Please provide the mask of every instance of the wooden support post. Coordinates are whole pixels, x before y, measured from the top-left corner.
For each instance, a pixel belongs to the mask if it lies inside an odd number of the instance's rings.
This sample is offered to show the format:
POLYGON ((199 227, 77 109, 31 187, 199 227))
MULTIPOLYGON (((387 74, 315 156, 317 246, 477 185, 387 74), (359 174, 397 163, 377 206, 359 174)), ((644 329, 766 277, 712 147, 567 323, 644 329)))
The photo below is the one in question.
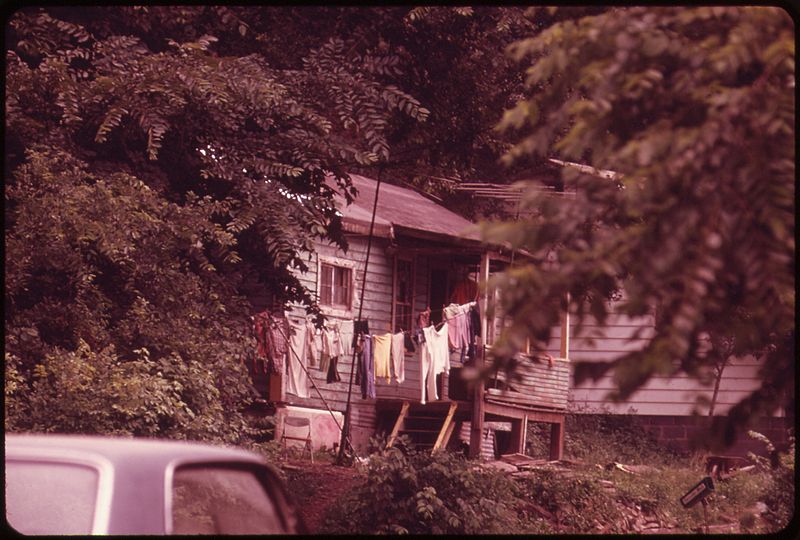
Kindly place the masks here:
MULTIPOLYGON (((481 440, 484 428, 484 381, 480 379, 476 382, 473 394, 473 403, 469 451, 469 458, 478 458, 481 453, 481 440)), ((481 303, 481 316, 482 320, 481 331, 481 336, 475 361, 477 370, 481 373, 483 369, 485 362, 487 327, 489 322, 486 312, 488 305, 488 283, 490 263, 489 252, 484 252, 481 257, 479 281, 483 292, 481 303)))
POLYGON ((525 448, 527 425, 527 416, 524 416, 519 419, 513 419, 511 422, 511 426, 510 445, 509 452, 514 453, 525 454, 525 448))
POLYGON ((388 448, 392 446, 399 432, 402 427, 410 406, 410 404, 407 400, 402 403, 401 409, 392 431, 387 441, 386 447, 388 448))
POLYGON ((563 418, 558 422, 551 424, 550 445, 550 460, 561 460, 563 456, 564 436, 564 420, 563 418))
POLYGON ((566 299, 567 306, 562 315, 561 322, 560 358, 569 359, 569 327, 570 323, 569 308, 570 296, 567 292, 566 299))
POLYGON ((439 450, 443 446, 447 444, 450 434, 452 435, 453 417, 457 407, 457 403, 453 402, 450 405, 448 412, 436 441, 433 447, 432 452, 439 450))

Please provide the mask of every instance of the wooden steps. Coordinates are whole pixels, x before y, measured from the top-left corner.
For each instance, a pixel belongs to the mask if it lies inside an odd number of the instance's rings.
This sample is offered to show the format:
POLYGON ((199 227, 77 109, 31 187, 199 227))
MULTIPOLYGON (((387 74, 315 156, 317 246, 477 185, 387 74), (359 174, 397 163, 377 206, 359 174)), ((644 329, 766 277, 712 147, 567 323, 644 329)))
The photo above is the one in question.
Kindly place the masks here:
POLYGON ((454 418, 457 407, 457 402, 430 404, 413 404, 404 400, 387 443, 387 448, 392 446, 399 435, 407 435, 411 440, 416 448, 436 451, 446 446, 453 432, 455 424, 454 418))

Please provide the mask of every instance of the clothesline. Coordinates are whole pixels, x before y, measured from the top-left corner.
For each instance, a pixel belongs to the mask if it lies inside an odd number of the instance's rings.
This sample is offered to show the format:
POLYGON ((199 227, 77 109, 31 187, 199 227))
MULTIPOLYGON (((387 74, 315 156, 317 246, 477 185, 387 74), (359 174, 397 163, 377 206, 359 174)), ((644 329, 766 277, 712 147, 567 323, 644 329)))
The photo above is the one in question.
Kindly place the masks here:
POLYGON ((258 338, 266 340, 267 348, 259 344, 259 356, 267 355, 270 359, 270 370, 281 369, 283 362, 272 357, 279 353, 274 344, 289 354, 285 367, 288 386, 286 391, 302 398, 307 397, 309 383, 330 410, 309 368, 318 365, 319 369, 328 372, 328 383, 340 382, 336 367, 338 356, 352 354, 353 366, 350 372, 361 386, 362 398, 375 398, 375 378, 386 378, 387 384, 392 377, 399 384, 403 383, 406 352, 414 352, 416 344, 420 347, 422 403, 427 399, 439 399, 434 377, 442 372, 449 372, 450 350, 461 350, 461 361, 474 355, 474 336, 479 334, 477 302, 473 301, 462 304, 452 303, 445 307, 444 320, 438 324, 430 324, 429 310, 419 313, 415 331, 401 329, 397 332, 369 332, 369 321, 361 319, 327 322, 320 328, 312 324, 312 318, 294 313, 271 314, 267 311, 257 314, 253 319, 258 334, 259 323, 262 329, 258 338))

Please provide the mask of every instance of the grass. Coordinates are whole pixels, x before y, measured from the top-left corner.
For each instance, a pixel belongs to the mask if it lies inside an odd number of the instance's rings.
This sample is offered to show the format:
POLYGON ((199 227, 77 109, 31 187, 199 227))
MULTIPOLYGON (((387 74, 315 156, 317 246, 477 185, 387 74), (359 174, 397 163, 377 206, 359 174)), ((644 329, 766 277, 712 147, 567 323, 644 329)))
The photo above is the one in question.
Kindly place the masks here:
MULTIPOLYGON (((660 521, 669 523, 683 531, 696 531, 706 523, 702 504, 686 509, 679 502, 680 498, 705 475, 702 457, 675 451, 657 442, 644 428, 626 416, 573 414, 568 416, 566 423, 565 458, 580 461, 580 466, 573 468, 575 475, 607 486, 613 485, 613 492, 592 493, 592 505, 583 508, 579 502, 586 496, 573 484, 569 484, 571 493, 559 496, 557 491, 562 489, 555 478, 539 477, 538 493, 545 492, 552 499, 577 503, 572 505, 579 509, 575 517, 582 526, 575 532, 587 532, 585 526, 588 522, 614 519, 614 513, 608 509, 608 497, 615 499, 616 504, 638 505, 644 513, 661 517, 660 521), (632 474, 605 466, 614 462, 630 465, 647 465, 654 468, 638 474, 632 474)), ((764 532, 779 529, 781 524, 758 519, 752 513, 758 502, 773 502, 767 517, 771 515, 785 516, 786 511, 772 494, 778 484, 785 492, 786 482, 776 483, 777 472, 763 466, 716 482, 714 493, 708 497, 708 522, 713 523, 735 523, 744 532, 764 532)), ((547 457, 549 441, 549 427, 541 424, 529 424, 526 453, 535 457, 547 457)), ((612 526, 605 532, 631 532, 619 530, 612 526)))
MULTIPOLYGON (((571 415, 567 417, 565 457, 578 462, 566 471, 546 470, 531 471, 527 477, 515 479, 513 488, 498 488, 509 484, 501 471, 484 471, 498 477, 487 485, 495 485, 495 491, 482 493, 490 506, 502 503, 510 508, 515 517, 505 524, 498 524, 498 530, 512 530, 518 534, 581 533, 635 533, 647 523, 659 522, 671 532, 699 532, 706 522, 702 505, 684 510, 678 499, 705 476, 701 457, 674 451, 657 442, 644 428, 624 417, 596 415, 571 415), (614 462, 630 465, 648 465, 652 468, 632 474, 606 465, 614 462)), ((712 524, 730 523, 744 533, 760 533, 780 530, 791 516, 794 484, 786 480, 787 471, 793 471, 794 463, 786 458, 783 469, 773 470, 763 463, 754 469, 715 483, 715 491, 708 499, 708 521, 712 524), (765 503, 770 509, 761 517, 757 517, 755 510, 757 503, 765 503)), ((308 456, 299 449, 284 449, 276 441, 253 445, 270 461, 279 466, 294 463, 281 472, 299 501, 315 500, 329 488, 324 479, 315 477, 313 470, 305 470, 298 458, 308 456)), ((549 452, 549 426, 530 423, 525 452, 535 457, 546 457, 549 452)), ((353 533, 372 532, 349 529, 353 521, 345 516, 345 508, 329 508, 335 520, 343 521, 340 528, 353 533)), ((428 463, 423 459, 417 466, 426 468, 440 460, 448 474, 454 474, 457 464, 441 456, 428 463)), ((330 462, 334 457, 330 451, 315 452, 315 462, 330 462)), ((342 501, 366 495, 354 489, 341 493, 342 501)), ((430 483, 431 475, 427 472, 417 477, 418 489, 430 483)), ((438 488, 443 503, 454 504, 441 488, 446 482, 438 488)), ((397 472, 398 478, 405 478, 403 470, 397 472)))

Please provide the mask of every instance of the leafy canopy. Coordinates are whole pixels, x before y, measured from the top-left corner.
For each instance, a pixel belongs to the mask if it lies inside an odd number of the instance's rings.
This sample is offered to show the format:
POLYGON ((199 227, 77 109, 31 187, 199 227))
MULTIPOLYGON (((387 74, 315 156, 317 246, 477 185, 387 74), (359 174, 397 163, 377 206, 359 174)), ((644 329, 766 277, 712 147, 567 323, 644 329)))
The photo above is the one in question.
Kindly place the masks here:
POLYGON ((328 178, 349 198, 354 195, 346 171, 358 166, 371 166, 388 157, 387 127, 396 116, 423 122, 430 113, 376 68, 387 53, 334 36, 313 46, 298 62, 270 63, 260 51, 271 51, 272 22, 221 6, 34 8, 17 11, 8 22, 6 61, 6 286, 5 297, 7 429, 118 432, 167 436, 235 439, 243 434, 240 412, 253 395, 243 367, 253 349, 248 316, 252 311, 247 294, 269 292, 277 302, 298 301, 319 316, 315 300, 290 270, 304 269, 315 239, 346 246, 328 178))
POLYGON ((612 361, 575 364, 576 383, 613 371, 616 399, 625 400, 654 374, 670 376, 682 372, 699 377, 711 368, 701 345, 703 336, 734 336, 733 354, 763 354, 762 385, 732 409, 725 423, 719 418, 714 429, 731 442, 736 429, 750 417, 771 412, 790 393, 794 378, 795 174, 794 29, 789 15, 776 7, 615 8, 601 14, 564 20, 508 48, 511 56, 525 65, 529 96, 507 111, 499 128, 516 135, 518 142, 504 158, 509 164, 532 155, 583 163, 619 173, 611 178, 564 169, 563 177, 576 196, 561 200, 529 194, 523 202, 533 218, 486 228, 487 239, 506 240, 544 260, 552 252, 558 264, 517 266, 504 276, 504 306, 514 320, 497 349, 498 357, 510 357, 528 335, 543 350, 567 292, 578 320, 589 314, 602 322, 610 311, 608 300, 621 285, 625 295, 615 308, 630 316, 640 316, 655 308, 658 320, 654 338, 644 347, 612 361))

